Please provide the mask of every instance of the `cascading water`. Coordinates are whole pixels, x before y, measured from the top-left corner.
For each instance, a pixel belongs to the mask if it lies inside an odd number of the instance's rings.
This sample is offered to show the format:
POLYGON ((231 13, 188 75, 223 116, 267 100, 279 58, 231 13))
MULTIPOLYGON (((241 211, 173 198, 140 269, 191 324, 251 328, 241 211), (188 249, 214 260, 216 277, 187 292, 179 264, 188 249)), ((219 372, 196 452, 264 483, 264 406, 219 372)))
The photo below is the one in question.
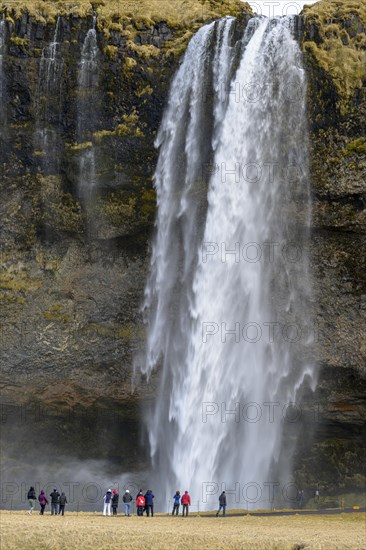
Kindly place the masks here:
POLYGON ((49 45, 49 46, 43 49, 40 67, 40 78, 41 94, 43 91, 46 95, 55 92, 59 95, 61 93, 60 84, 58 80, 59 76, 59 71, 63 64, 62 58, 60 54, 60 31, 61 19, 59 16, 57 19, 53 41, 49 45))
POLYGON ((39 88, 38 93, 37 116, 36 148, 43 153, 42 157, 43 163, 45 168, 52 172, 58 172, 61 146, 60 137, 57 127, 61 120, 62 82, 63 61, 61 47, 61 18, 58 16, 53 40, 48 46, 43 49, 40 65, 39 76, 39 88))
POLYGON ((316 379, 309 353, 312 336, 309 310, 310 292, 307 245, 311 209, 308 180, 305 103, 306 81, 299 48, 292 31, 293 18, 251 19, 242 40, 234 45, 235 19, 227 18, 203 28, 193 37, 180 68, 172 83, 169 100, 157 140, 160 153, 155 176, 158 207, 157 232, 152 251, 151 270, 145 292, 144 312, 147 325, 147 351, 138 366, 148 378, 159 367, 159 387, 155 405, 146 418, 153 466, 163 505, 177 488, 189 489, 194 501, 200 501, 203 508, 213 508, 222 489, 236 490, 229 502, 229 507, 269 507, 272 500, 271 483, 285 484, 290 481, 294 426, 287 437, 288 419, 292 420, 290 403, 298 403, 302 387, 316 379))
POLYGON ((84 148, 81 152, 79 158, 79 194, 83 200, 89 202, 93 197, 95 190, 97 181, 96 170, 96 157, 95 148, 92 142, 92 134, 97 129, 98 109, 98 82, 99 78, 98 69, 98 64, 99 50, 97 42, 96 23, 96 17, 93 18, 93 26, 88 32, 84 41, 81 53, 81 60, 79 65, 78 78, 77 126, 77 141, 84 144, 84 148))
POLYGON ((4 68, 3 67, 5 47, 5 13, 3 13, 0 22, 0 136, 2 132, 2 128, 5 118, 5 99, 4 95, 5 89, 4 68))

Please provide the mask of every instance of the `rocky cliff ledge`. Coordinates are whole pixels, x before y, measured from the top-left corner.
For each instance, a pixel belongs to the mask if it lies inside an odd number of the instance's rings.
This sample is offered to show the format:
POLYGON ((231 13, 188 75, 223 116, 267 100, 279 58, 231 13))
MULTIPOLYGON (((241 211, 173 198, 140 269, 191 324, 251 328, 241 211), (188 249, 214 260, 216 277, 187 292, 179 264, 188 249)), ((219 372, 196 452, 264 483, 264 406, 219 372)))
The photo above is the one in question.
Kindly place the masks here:
MULTIPOLYGON (((1 211, 0 224, 2 247, 0 280, 2 357, 3 462, 8 480, 15 476, 14 468, 28 469, 27 464, 19 464, 19 449, 13 438, 25 441, 30 453, 48 436, 42 452, 83 458, 109 458, 117 443, 125 452, 117 457, 121 469, 144 464, 146 457, 137 450, 139 408, 154 390, 140 383, 131 396, 132 359, 144 336, 139 310, 146 277, 155 210, 152 176, 156 160, 154 144, 170 82, 190 37, 201 25, 227 14, 238 15, 237 39, 251 14, 247 5, 235 0, 186 1, 180 11, 175 2, 141 2, 141 13, 129 12, 126 1, 73 2, 29 1, 0 3, 0 119, 1 211), (82 80, 89 63, 94 63, 96 80, 82 80), (94 27, 97 44, 85 41, 94 27), (115 414, 112 428, 106 412, 112 409, 115 414)), ((365 139, 361 132, 366 125, 365 81, 366 24, 365 9, 360 2, 325 0, 305 9, 299 24, 309 82, 308 104, 310 135, 310 153, 314 208, 311 248, 314 283, 314 315, 319 327, 319 384, 315 395, 306 396, 304 423, 310 429, 316 409, 316 439, 304 439, 297 458, 298 480, 307 488, 319 482, 328 491, 360 489, 365 480, 362 468, 362 436, 365 417, 366 309, 365 273, 366 187, 365 139)))

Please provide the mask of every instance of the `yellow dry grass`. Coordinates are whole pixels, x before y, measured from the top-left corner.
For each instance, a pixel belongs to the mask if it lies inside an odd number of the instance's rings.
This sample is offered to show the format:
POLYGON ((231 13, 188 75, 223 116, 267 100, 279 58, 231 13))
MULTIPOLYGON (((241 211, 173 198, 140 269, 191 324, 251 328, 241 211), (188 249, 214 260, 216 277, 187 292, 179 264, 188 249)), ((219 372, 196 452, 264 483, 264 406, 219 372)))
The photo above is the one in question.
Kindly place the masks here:
POLYGON ((316 550, 327 550, 364 549, 366 540, 365 513, 322 516, 306 516, 256 517, 252 516, 219 518, 209 517, 174 517, 159 515, 152 518, 134 516, 127 518, 121 515, 116 517, 103 517, 99 514, 85 513, 67 513, 65 517, 35 514, 31 517, 25 512, 2 512, 0 513, 1 539, 1 548, 9 550, 21 549, 34 550, 89 549, 108 550, 138 548, 152 548, 158 550, 188 550, 246 550, 293 550, 297 549, 316 550))

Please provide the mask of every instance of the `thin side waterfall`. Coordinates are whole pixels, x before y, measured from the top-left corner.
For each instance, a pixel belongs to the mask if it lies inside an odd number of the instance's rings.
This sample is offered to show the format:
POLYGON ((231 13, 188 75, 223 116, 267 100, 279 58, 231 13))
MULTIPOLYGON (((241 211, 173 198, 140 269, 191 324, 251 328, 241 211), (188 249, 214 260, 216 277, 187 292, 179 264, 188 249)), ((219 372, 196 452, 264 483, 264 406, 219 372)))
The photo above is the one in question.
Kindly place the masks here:
POLYGON ((4 123, 5 119, 5 81, 4 68, 3 63, 4 65, 5 41, 5 13, 3 13, 0 22, 0 134, 2 134, 2 127, 4 123))
POLYGON ((60 53, 60 29, 61 19, 59 16, 57 19, 53 40, 49 45, 49 46, 43 49, 40 67, 40 76, 42 79, 40 84, 45 92, 53 92, 56 87, 58 93, 59 91, 59 83, 57 79, 59 75, 58 71, 63 62, 60 53))
POLYGON ((61 47, 62 47, 61 36, 61 19, 59 16, 57 19, 53 40, 48 46, 43 49, 40 63, 39 76, 39 84, 37 108, 36 148, 42 152, 42 158, 44 166, 51 172, 58 172, 60 155, 60 139, 57 127, 61 120, 62 84, 63 61, 61 47))
POLYGON ((169 99, 156 144, 160 151, 155 177, 158 207, 155 237, 143 309, 147 326, 146 354, 135 361, 141 372, 149 378, 154 370, 158 370, 159 387, 155 403, 146 416, 152 464, 164 507, 177 488, 190 491, 193 501, 203 509, 215 508, 220 490, 231 491, 228 506, 234 508, 266 508, 283 497, 283 488, 293 480, 291 459, 299 428, 292 420, 305 386, 313 387, 316 377, 311 355, 311 345, 315 339, 310 312, 311 287, 307 251, 311 209, 309 188, 305 102, 306 80, 299 47, 293 35, 293 18, 255 18, 251 19, 239 44, 234 44, 235 18, 226 18, 203 28, 194 36, 171 86, 169 99))
POLYGON ((99 50, 97 42, 97 35, 95 27, 97 18, 93 17, 93 26, 88 32, 84 41, 82 48, 78 74, 77 129, 77 137, 78 143, 83 144, 79 158, 79 193, 81 198, 88 203, 93 199, 95 192, 97 183, 96 166, 96 156, 95 147, 92 140, 93 132, 97 130, 98 111, 99 65, 98 61, 99 55, 99 50))

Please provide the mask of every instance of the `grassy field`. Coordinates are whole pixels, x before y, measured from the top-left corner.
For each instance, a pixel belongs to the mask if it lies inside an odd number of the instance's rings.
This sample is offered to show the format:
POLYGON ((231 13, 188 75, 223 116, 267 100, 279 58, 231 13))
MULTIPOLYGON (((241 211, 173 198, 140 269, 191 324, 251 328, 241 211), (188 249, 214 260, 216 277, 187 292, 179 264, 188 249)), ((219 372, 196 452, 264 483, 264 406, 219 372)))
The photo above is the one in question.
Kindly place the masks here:
POLYGON ((31 516, 24 512, 11 512, 1 511, 0 515, 1 537, 1 549, 13 550, 26 548, 30 550, 63 549, 68 550, 81 549, 111 550, 133 548, 150 548, 158 550, 188 550, 235 550, 255 549, 271 550, 330 549, 328 550, 365 549, 366 533, 365 513, 326 516, 254 517, 250 516, 218 518, 210 517, 169 517, 160 515, 152 518, 134 516, 127 518, 121 515, 116 517, 104 517, 100 514, 84 513, 68 513, 64 516, 51 516, 48 511, 43 517, 36 513, 31 516))

